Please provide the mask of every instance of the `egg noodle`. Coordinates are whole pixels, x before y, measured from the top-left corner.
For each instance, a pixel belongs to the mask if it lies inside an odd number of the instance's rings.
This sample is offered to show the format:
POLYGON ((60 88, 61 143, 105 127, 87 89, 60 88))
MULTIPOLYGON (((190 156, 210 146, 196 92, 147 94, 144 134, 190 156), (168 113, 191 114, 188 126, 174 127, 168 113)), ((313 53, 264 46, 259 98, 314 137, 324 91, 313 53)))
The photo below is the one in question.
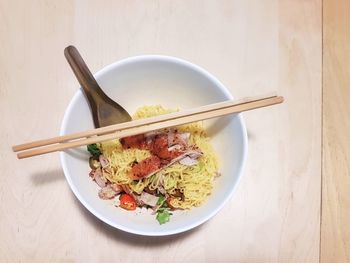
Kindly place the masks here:
MULTIPOLYGON (((218 160, 211 145, 201 122, 198 122, 180 126, 176 128, 179 132, 189 132, 191 135, 189 141, 189 145, 195 144, 204 154, 199 158, 197 164, 191 166, 187 166, 177 163, 170 166, 147 178, 139 180, 132 180, 129 175, 133 163, 141 161, 152 155, 148 150, 133 149, 123 149, 118 139, 116 140, 101 143, 99 146, 103 154, 109 161, 110 169, 109 173, 104 172, 103 176, 110 181, 119 184, 124 184, 128 185, 130 189, 139 194, 140 194, 147 185, 149 189, 154 190, 161 186, 170 194, 174 194, 177 190, 183 194, 183 198, 173 198, 170 203, 174 208, 187 209, 201 205, 212 191, 214 177, 218 169, 218 160)), ((145 106, 138 109, 132 119, 140 119, 170 113, 177 110, 164 109, 161 105, 155 106, 145 106)))

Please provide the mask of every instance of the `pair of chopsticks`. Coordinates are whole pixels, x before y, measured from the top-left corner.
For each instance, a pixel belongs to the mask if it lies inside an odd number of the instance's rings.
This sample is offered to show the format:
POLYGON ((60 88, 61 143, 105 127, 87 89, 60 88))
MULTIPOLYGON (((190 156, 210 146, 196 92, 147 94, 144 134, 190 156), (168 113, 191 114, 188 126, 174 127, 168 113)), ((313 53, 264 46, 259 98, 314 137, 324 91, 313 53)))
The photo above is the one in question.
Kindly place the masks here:
POLYGON ((226 101, 172 113, 144 119, 136 120, 128 122, 71 134, 32 142, 13 146, 13 152, 19 152, 16 156, 20 159, 68 149, 91 144, 130 136, 171 127, 226 115, 250 110, 281 103, 285 100, 282 96, 270 95, 269 96, 246 98, 234 101, 226 101))

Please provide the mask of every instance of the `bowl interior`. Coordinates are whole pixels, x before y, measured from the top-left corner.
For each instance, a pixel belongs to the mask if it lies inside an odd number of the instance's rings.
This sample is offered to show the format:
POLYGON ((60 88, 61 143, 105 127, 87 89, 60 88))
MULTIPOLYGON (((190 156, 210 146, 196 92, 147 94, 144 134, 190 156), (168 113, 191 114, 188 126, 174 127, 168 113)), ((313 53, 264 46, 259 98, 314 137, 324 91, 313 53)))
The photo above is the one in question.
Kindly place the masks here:
MULTIPOLYGON (((209 120, 204 122, 220 161, 220 171, 222 175, 215 180, 213 193, 202 206, 188 211, 176 211, 168 223, 160 226, 153 215, 144 211, 130 212, 114 207, 112 201, 99 200, 98 195, 98 186, 89 179, 88 153, 84 147, 66 151, 61 153, 61 160, 65 175, 70 186, 76 196, 87 209, 103 221, 115 227, 128 232, 145 235, 166 235, 186 231, 204 222, 217 213, 231 195, 242 171, 246 155, 246 131, 240 115, 232 115, 213 120, 209 120)), ((144 105, 152 105, 159 104, 165 107, 184 109, 227 100, 232 98, 224 86, 207 72, 192 64, 175 58, 162 56, 139 56, 114 63, 100 71, 95 76, 101 87, 110 97, 121 105, 130 113, 134 113, 137 108, 144 105)), ((79 89, 72 100, 65 114, 61 129, 61 134, 76 132, 93 128, 93 123, 89 107, 81 90, 79 89)))

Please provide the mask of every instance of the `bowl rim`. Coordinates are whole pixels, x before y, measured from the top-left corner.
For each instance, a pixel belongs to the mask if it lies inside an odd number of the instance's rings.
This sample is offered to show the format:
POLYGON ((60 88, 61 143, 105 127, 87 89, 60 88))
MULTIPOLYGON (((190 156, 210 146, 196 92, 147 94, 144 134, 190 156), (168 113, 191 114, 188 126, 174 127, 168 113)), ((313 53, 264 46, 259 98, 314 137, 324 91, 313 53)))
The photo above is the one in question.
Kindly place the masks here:
MULTIPOLYGON (((241 179, 247 158, 248 150, 248 139, 246 127, 241 113, 236 115, 238 119, 240 130, 243 136, 242 149, 242 161, 238 169, 238 173, 236 182, 227 196, 218 206, 205 216, 194 222, 193 223, 177 229, 164 231, 142 231, 133 229, 110 220, 100 214, 88 203, 84 199, 80 194, 78 190, 73 183, 65 160, 66 153, 63 151, 60 152, 60 160, 64 174, 69 186, 76 197, 86 209, 103 222, 113 227, 126 232, 138 235, 149 236, 164 236, 178 234, 194 228, 204 223, 216 215, 232 197, 241 179)), ((97 79, 115 68, 131 63, 144 62, 144 61, 155 60, 166 62, 174 63, 191 69, 211 80, 224 94, 228 99, 232 100, 233 97, 226 87, 213 75, 201 67, 186 60, 171 56, 163 55, 154 55, 141 55, 128 57, 114 62, 106 66, 93 75, 97 79)), ((73 97, 70 101, 65 111, 60 130, 60 135, 64 135, 64 131, 66 130, 68 123, 68 117, 75 103, 81 95, 81 88, 77 91, 76 91, 73 97)))

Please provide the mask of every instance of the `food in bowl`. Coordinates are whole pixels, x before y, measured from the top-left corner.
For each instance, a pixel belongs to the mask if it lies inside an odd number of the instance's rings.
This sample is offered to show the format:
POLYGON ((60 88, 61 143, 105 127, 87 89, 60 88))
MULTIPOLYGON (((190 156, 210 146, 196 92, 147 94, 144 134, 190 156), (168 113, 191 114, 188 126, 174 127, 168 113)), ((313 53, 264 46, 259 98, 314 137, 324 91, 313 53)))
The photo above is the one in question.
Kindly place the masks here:
MULTIPOLYGON (((89 154, 86 149, 81 148, 60 152, 62 167, 69 186, 79 201, 91 214, 112 227, 130 233, 148 236, 165 236, 181 233, 199 226, 215 216, 227 203, 234 193, 242 174, 247 155, 247 135, 243 118, 240 113, 216 119, 204 121, 203 124, 218 157, 220 166, 219 168, 222 175, 214 180, 214 186, 209 197, 198 207, 173 212, 170 221, 160 227, 150 209, 137 210, 132 212, 114 207, 113 200, 100 200, 97 196, 99 186, 87 177, 90 170, 88 164, 89 154)), ((189 109, 226 100, 232 100, 233 98, 227 88, 213 75, 194 64, 175 57, 152 55, 142 55, 144 56, 130 57, 113 63, 96 73, 95 77, 107 95, 125 108, 128 112, 133 113, 146 102, 150 105, 156 105, 160 104, 167 108, 189 109)), ((60 134, 64 135, 94 128, 88 104, 82 91, 78 90, 72 99, 66 111, 62 124, 60 134)))
MULTIPOLYGON (((160 224, 170 221, 171 211, 181 209, 189 209, 200 206, 212 192, 214 178, 218 176, 218 158, 200 121, 198 122, 176 127, 128 137, 112 141, 89 145, 88 149, 92 156, 89 160, 91 171, 89 175, 100 188, 98 194, 101 199, 114 199, 115 206, 132 211, 143 208, 152 209, 153 213, 160 224)), ((174 110, 165 109, 161 106, 145 106, 138 109, 132 119, 140 119, 174 112, 174 110)))

